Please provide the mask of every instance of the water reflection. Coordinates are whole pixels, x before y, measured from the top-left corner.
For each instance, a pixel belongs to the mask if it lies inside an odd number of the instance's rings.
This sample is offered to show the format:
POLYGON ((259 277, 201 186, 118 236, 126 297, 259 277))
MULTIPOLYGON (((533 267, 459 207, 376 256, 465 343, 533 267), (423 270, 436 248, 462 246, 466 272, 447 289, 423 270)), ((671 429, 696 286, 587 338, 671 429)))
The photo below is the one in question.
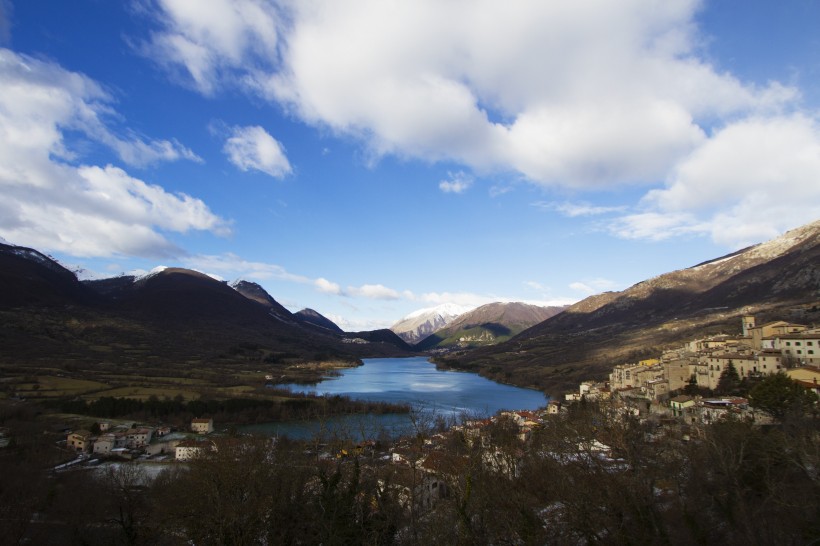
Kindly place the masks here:
MULTIPOLYGON (((436 366, 423 357, 408 358, 392 358, 366 359, 361 367, 342 370, 339 375, 310 386, 292 384, 283 386, 295 392, 313 393, 321 395, 341 395, 363 400, 410 404, 414 409, 414 416, 429 420, 436 419, 452 422, 464 417, 486 417, 504 409, 536 409, 545 405, 549 401, 542 392, 497 383, 472 373, 437 370, 436 366)), ((339 416, 319 422, 275 423, 245 427, 246 430, 271 434, 281 434, 296 438, 313 438, 319 433, 330 434, 341 429, 366 432, 373 438, 375 429, 385 428, 391 436, 407 433, 412 426, 411 419, 408 415, 375 415, 371 416, 339 416)))

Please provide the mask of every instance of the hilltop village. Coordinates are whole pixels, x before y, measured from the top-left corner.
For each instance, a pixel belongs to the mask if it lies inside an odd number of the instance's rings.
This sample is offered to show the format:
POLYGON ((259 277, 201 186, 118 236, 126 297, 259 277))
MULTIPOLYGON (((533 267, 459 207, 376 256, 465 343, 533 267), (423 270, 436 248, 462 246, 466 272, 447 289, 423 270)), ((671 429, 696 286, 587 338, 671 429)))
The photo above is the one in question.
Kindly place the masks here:
POLYGON ((614 366, 607 381, 583 381, 576 392, 565 394, 565 401, 571 402, 583 400, 610 400, 638 415, 651 414, 684 417, 690 422, 708 423, 729 413, 758 422, 769 422, 766 413, 752 409, 747 398, 735 396, 710 397, 702 394, 720 390, 721 378, 731 371, 736 381, 753 380, 781 372, 809 391, 820 395, 820 328, 780 321, 757 325, 754 316, 743 316, 742 321, 742 332, 740 336, 720 335, 690 341, 683 346, 665 351, 659 357, 614 366))

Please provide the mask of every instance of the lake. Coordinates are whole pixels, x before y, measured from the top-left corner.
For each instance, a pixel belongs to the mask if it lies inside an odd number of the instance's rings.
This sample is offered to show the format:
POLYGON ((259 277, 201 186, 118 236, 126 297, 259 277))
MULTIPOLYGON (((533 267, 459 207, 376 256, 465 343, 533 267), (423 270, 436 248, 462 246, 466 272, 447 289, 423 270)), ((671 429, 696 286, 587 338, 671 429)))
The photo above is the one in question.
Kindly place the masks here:
POLYGON ((340 395, 362 400, 409 404, 413 407, 412 415, 337 416, 320 422, 273 423, 243 427, 245 431, 304 439, 325 435, 352 433, 355 437, 372 438, 384 429, 391 437, 412 432, 414 419, 426 422, 443 419, 448 422, 454 422, 465 416, 472 418, 488 417, 501 410, 531 410, 545 406, 549 400, 542 392, 498 383, 472 373, 440 370, 424 357, 365 359, 363 366, 341 370, 339 376, 326 379, 315 385, 280 385, 295 392, 312 393, 320 395, 340 395))

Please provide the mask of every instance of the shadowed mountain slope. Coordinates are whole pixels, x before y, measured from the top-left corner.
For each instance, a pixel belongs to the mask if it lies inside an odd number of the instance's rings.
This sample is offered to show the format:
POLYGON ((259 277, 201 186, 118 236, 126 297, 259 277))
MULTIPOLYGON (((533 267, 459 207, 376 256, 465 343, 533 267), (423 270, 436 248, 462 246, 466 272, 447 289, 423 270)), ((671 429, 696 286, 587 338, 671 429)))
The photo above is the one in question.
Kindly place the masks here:
POLYGON ((310 361, 354 361, 366 357, 401 356, 407 354, 394 343, 376 342, 365 344, 347 344, 341 336, 298 321, 270 297, 249 297, 225 283, 191 270, 169 268, 142 278, 122 277, 84 284, 79 282, 74 274, 37 251, 3 244, 0 254, 0 366, 52 366, 61 368, 102 369, 163 375, 173 368, 221 367, 228 368, 238 365, 281 366, 310 361))
POLYGON ((91 303, 97 300, 96 294, 81 284, 74 274, 47 256, 33 249, 4 244, 0 244, 0 307, 18 307, 31 305, 40 306, 50 306, 81 303, 91 303))
POLYGON ((308 308, 301 310, 294 314, 295 317, 303 322, 311 324, 329 331, 341 334, 344 331, 337 325, 334 322, 312 309, 308 308))
POLYGON ((258 302, 269 310, 269 312, 288 320, 294 320, 294 315, 288 310, 280 304, 263 288, 259 284, 243 280, 239 280, 231 285, 233 289, 249 299, 258 302))
POLYGON ((810 323, 819 320, 818 303, 820 296, 820 221, 791 231, 776 239, 687 269, 671 272, 637 284, 621 292, 611 292, 590 297, 570 307, 565 311, 523 332, 505 343, 442 359, 443 363, 458 369, 476 371, 489 377, 522 385, 539 387, 553 393, 576 387, 579 381, 588 378, 603 378, 613 365, 647 356, 657 356, 662 349, 706 334, 739 332, 741 315, 756 314, 763 320, 779 318, 810 323))
POLYGON ((379 329, 379 330, 356 332, 351 332, 346 334, 346 338, 361 339, 371 343, 384 343, 392 345, 403 351, 411 352, 415 349, 412 347, 390 329, 379 329))

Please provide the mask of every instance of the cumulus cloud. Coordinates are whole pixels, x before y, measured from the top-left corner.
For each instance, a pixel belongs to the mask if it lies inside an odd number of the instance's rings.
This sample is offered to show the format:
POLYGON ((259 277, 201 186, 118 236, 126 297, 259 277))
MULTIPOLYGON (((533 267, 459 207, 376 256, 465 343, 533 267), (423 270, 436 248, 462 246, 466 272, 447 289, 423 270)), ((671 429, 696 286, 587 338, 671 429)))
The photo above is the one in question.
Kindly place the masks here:
POLYGON ((332 282, 324 278, 319 278, 312 282, 318 291, 325 293, 336 295, 342 295, 342 290, 340 285, 334 282, 332 282))
POLYGON ((473 177, 462 171, 454 173, 448 173, 448 179, 440 182, 439 185, 440 190, 446 193, 455 193, 460 194, 467 190, 473 183, 473 177))
POLYGON ((139 44, 138 48, 148 57, 172 72, 179 81, 194 88, 205 95, 212 95, 227 81, 243 82, 258 68, 269 69, 276 60, 277 28, 279 21, 275 5, 263 0, 210 0, 206 2, 192 2, 188 0, 148 0, 147 5, 155 11, 159 29, 152 33, 149 40, 139 44))
MULTIPOLYGON (((800 90, 777 82, 756 83, 742 80, 711 65, 695 20, 699 0, 650 0, 551 2, 524 0, 510 4, 486 0, 387 2, 376 0, 309 0, 305 1, 213 0, 205 6, 185 0, 150 0, 157 29, 141 47, 162 65, 207 96, 229 85, 273 102, 306 123, 359 141, 374 159, 386 155, 459 164, 474 172, 505 172, 538 185, 586 190, 636 183, 662 188, 648 192, 639 209, 618 219, 610 229, 619 236, 656 239, 687 234, 709 234, 717 242, 734 246, 774 234, 818 215, 804 198, 798 217, 785 211, 794 203, 792 196, 772 197, 789 175, 793 187, 813 178, 818 116, 801 112, 800 90), (766 129, 785 138, 779 146, 766 129), (779 174, 770 172, 772 164, 783 166, 779 174), (750 212, 764 203, 762 215, 750 212)), ((575 217, 618 211, 594 205, 557 204, 554 210, 575 217)), ((468 177, 452 176, 438 185, 445 192, 464 192, 469 185, 468 177)))
POLYGON ((390 300, 395 300, 400 298, 401 294, 397 291, 380 284, 365 284, 359 287, 348 287, 347 294, 354 296, 363 297, 371 299, 390 300))
POLYGON ((504 5, 490 0, 441 2, 426 0, 396 4, 372 0, 322 0, 264 3, 260 0, 215 0, 206 7, 182 0, 157 0, 155 17, 160 26, 146 46, 163 65, 183 70, 190 84, 207 95, 231 82, 283 105, 306 122, 360 139, 372 153, 460 162, 473 168, 514 170, 536 183, 591 188, 617 183, 662 179, 675 162, 709 139, 705 126, 717 119, 754 112, 777 112, 797 96, 797 90, 775 83, 757 87, 720 72, 698 55, 701 40, 692 21, 700 3, 694 0, 630 0, 616 3, 591 0, 570 3, 529 0, 504 5))
POLYGON ((197 159, 189 150, 167 141, 133 140, 116 133, 106 123, 106 118, 113 115, 110 95, 96 83, 83 75, 68 71, 53 63, 38 60, 6 50, 0 50, 0 189, 3 195, 0 218, 0 230, 6 238, 17 243, 79 256, 110 256, 116 254, 150 257, 178 255, 183 253, 161 233, 167 231, 184 233, 190 230, 203 230, 222 235, 230 233, 229 223, 215 214, 200 200, 181 193, 173 194, 156 185, 134 178, 121 168, 112 165, 100 166, 77 164, 77 155, 70 145, 78 133, 89 142, 106 145, 128 164, 143 164, 186 157, 197 159))
POLYGON ((225 144, 223 149, 231 162, 242 171, 255 170, 265 173, 275 178, 281 178, 292 172, 291 166, 285 154, 281 144, 260 126, 232 127, 231 134, 225 144))
POLYGON ((663 189, 655 189, 648 192, 642 202, 644 210, 618 219, 612 226, 613 233, 628 238, 663 239, 678 235, 705 234, 718 243, 733 248, 739 248, 774 237, 792 227, 816 220, 820 215, 820 128, 815 119, 795 113, 789 116, 755 117, 733 123, 716 132, 709 142, 698 148, 676 166, 663 189))

